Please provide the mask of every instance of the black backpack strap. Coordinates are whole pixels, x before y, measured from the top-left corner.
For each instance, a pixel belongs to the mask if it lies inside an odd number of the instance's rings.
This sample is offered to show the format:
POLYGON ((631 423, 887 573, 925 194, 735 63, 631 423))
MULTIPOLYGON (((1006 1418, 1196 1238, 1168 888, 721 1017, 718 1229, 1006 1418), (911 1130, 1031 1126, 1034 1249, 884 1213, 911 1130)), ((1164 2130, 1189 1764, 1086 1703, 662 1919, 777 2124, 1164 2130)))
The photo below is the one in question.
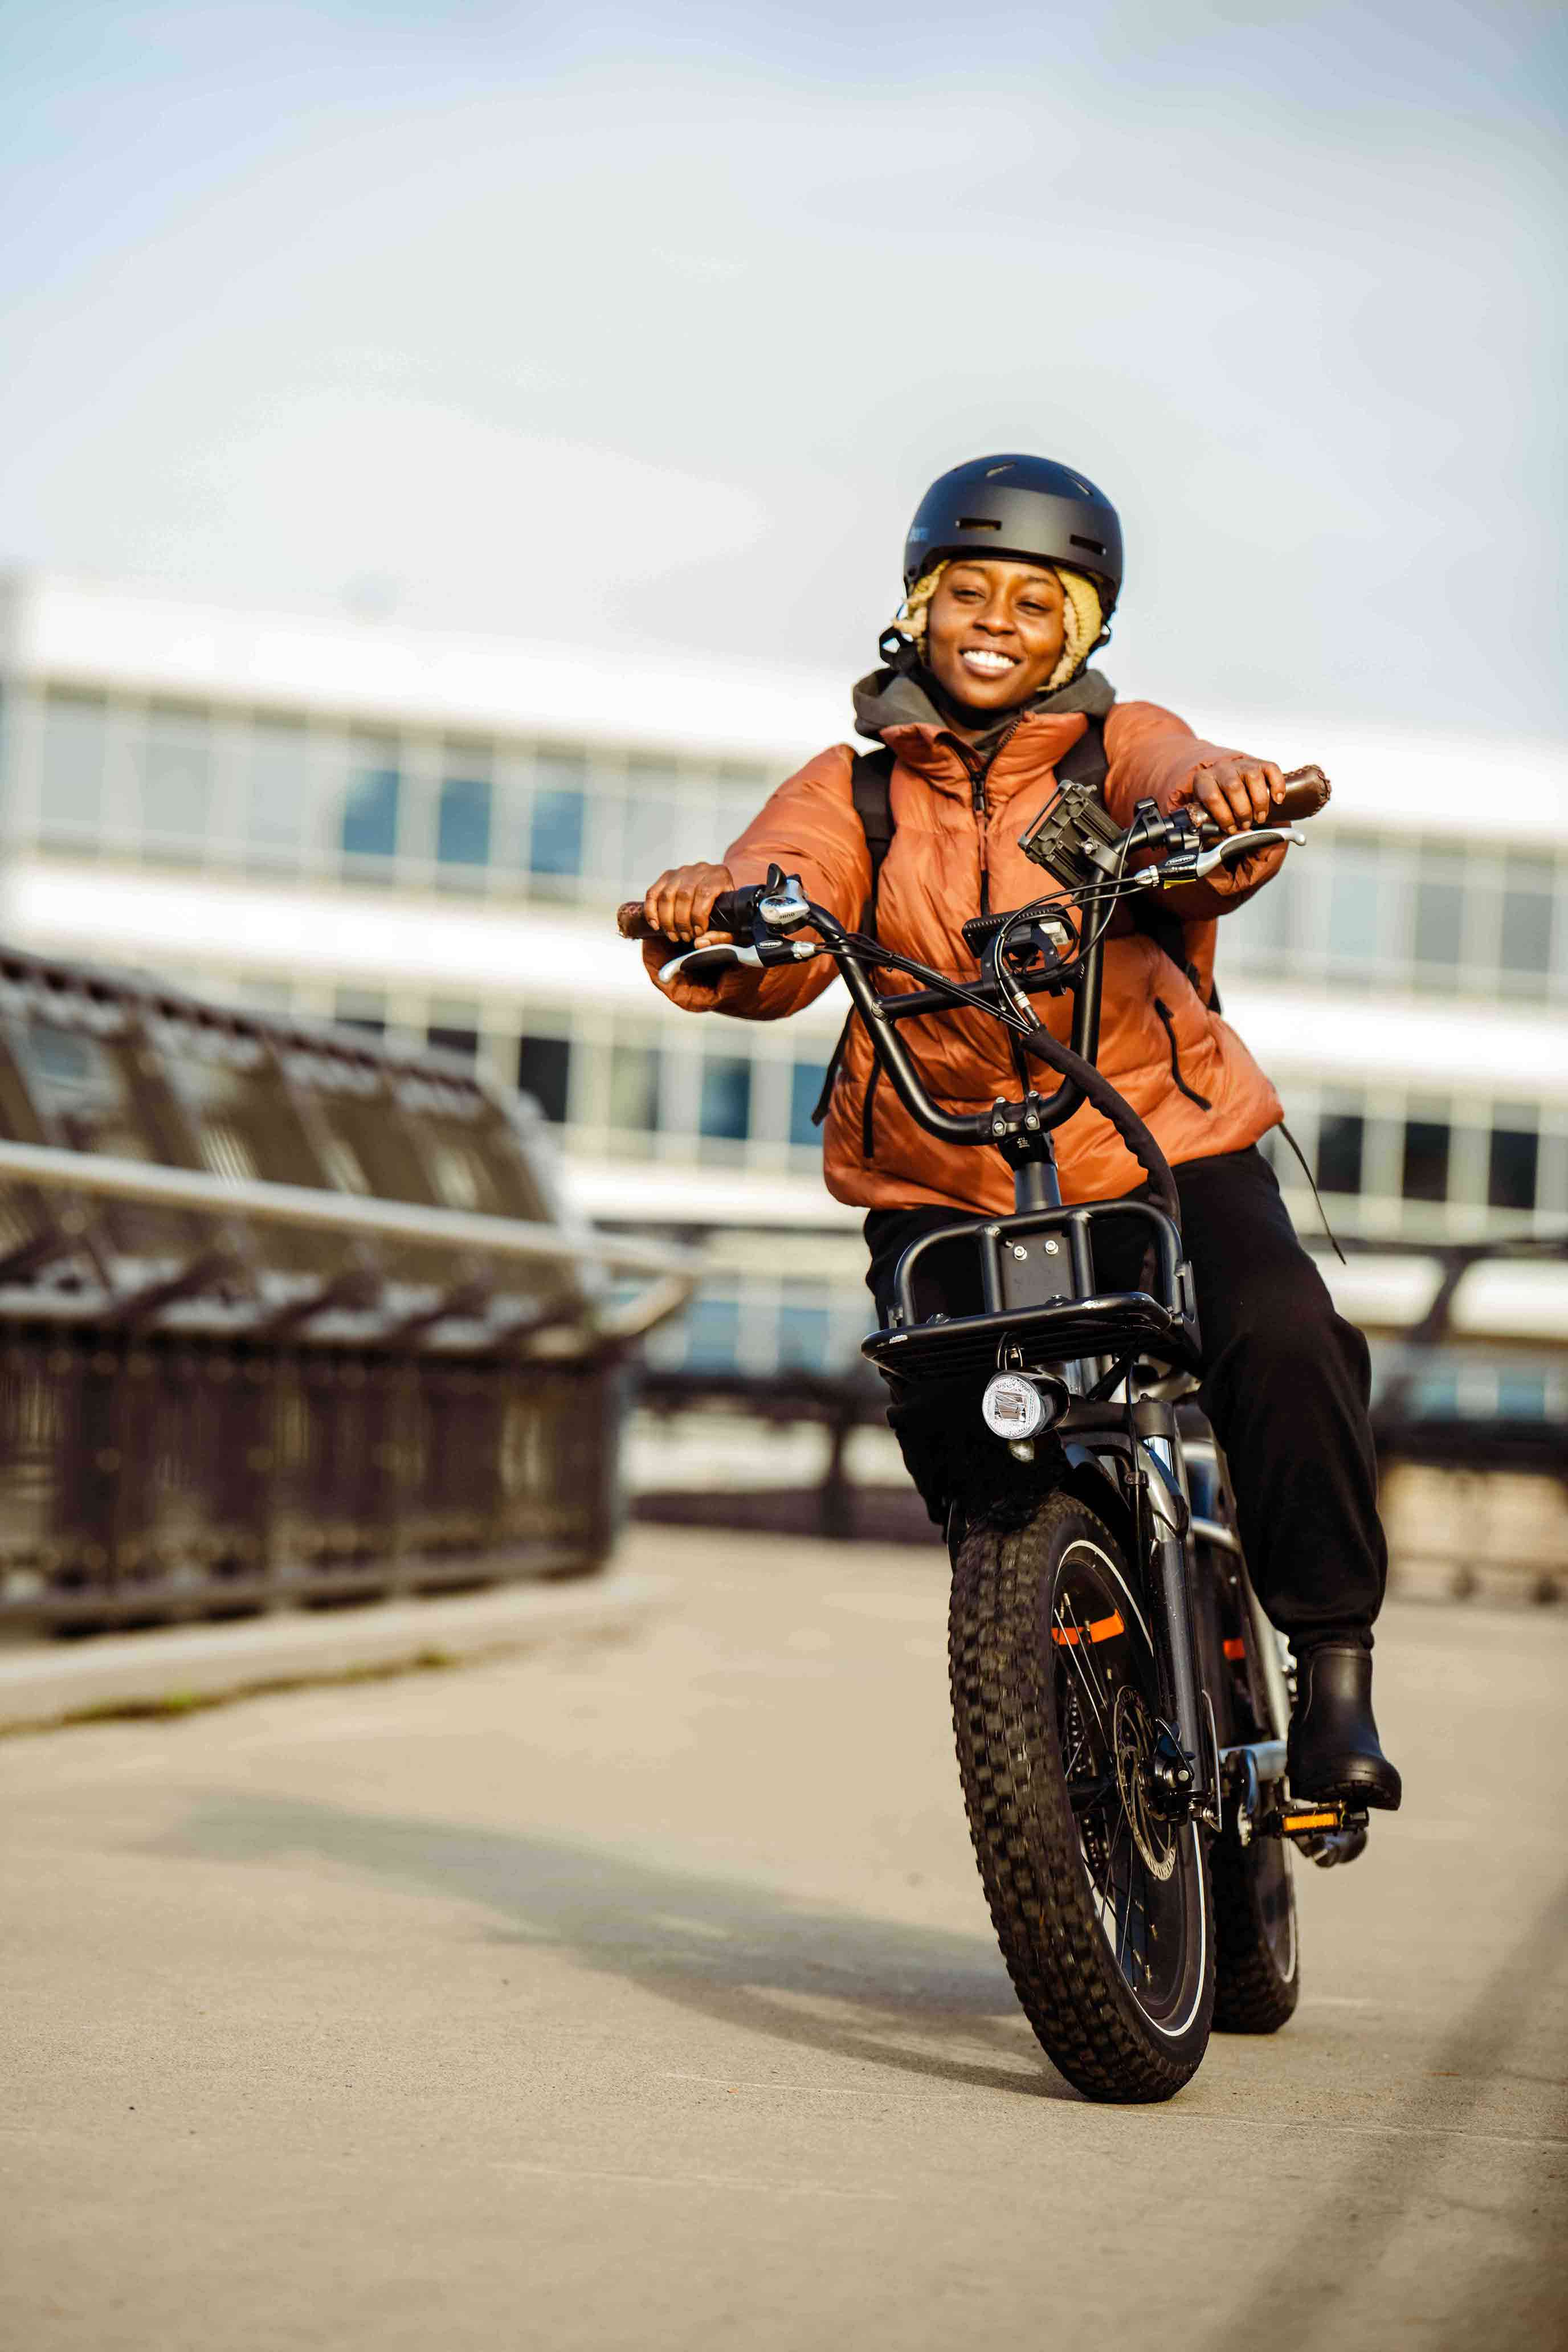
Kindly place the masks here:
POLYGON ((894 833, 890 787, 895 761, 892 751, 882 745, 877 751, 855 754, 852 764, 851 782, 853 803, 866 838, 870 859, 870 879, 863 927, 875 937, 877 903, 881 872, 894 833))
MULTIPOLYGON (((861 921, 861 928, 872 937, 876 935, 877 904, 881 872, 894 833, 890 787, 895 761, 891 750, 880 745, 876 751, 854 754, 851 774, 852 800, 868 847, 870 866, 869 887, 861 921)), ((819 1097, 812 1114, 812 1124, 819 1126, 824 1122, 856 1013, 851 1008, 830 1056, 819 1097)))
POLYGON ((1104 717, 1091 714, 1088 719, 1085 731, 1056 764, 1055 772, 1058 779, 1085 785, 1097 791, 1102 788, 1109 772, 1109 761, 1104 744, 1104 717))

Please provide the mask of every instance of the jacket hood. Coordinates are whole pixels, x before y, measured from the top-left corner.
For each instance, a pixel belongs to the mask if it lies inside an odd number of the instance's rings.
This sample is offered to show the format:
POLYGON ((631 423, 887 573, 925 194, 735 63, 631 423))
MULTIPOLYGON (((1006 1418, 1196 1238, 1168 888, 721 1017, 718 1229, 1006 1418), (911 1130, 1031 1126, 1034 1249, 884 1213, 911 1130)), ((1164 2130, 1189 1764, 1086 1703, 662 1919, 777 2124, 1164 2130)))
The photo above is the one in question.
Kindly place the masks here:
MULTIPOLYGON (((853 694, 856 731, 879 741, 889 729, 914 726, 942 730, 952 726, 952 717, 942 707, 948 699, 922 665, 907 672, 884 667, 869 674, 856 685, 853 694)), ((1037 695, 1025 704, 995 714, 995 726, 979 739, 977 748, 985 752, 1025 716, 1065 716, 1081 712, 1092 717, 1105 717, 1115 705, 1115 689, 1101 673, 1088 668, 1061 689, 1037 695)))

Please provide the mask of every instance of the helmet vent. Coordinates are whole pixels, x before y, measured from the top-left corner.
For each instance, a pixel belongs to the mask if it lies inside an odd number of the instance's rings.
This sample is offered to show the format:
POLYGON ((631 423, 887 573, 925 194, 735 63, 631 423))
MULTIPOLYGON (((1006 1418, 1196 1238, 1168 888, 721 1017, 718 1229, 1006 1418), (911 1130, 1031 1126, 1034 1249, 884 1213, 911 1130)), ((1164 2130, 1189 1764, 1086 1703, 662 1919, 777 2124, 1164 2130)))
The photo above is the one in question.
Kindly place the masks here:
POLYGON ((961 530, 996 530, 1002 528, 999 519, 988 518, 960 517, 958 526, 961 530))
POLYGON ((1073 547, 1080 548, 1102 556, 1106 553, 1104 543, 1099 541, 1076 534, 1069 534, 1069 542, 1073 547))

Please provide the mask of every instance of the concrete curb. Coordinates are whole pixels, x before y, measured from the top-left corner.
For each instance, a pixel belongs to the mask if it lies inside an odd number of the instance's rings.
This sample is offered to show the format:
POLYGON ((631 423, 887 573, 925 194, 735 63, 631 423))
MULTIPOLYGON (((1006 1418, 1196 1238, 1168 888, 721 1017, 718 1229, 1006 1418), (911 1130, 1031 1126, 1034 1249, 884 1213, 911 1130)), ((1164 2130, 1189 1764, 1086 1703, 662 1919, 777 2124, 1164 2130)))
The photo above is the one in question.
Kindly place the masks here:
POLYGON ((43 1642, 0 1654, 0 1732, 59 1726, 125 1709, 178 1712, 181 1706, 334 1679, 479 1660, 561 1641, 627 1635, 647 1621, 672 1590, 671 1580, 637 1573, 614 1572, 572 1584, 526 1583, 479 1593, 377 1603, 321 1614, 299 1612, 217 1626, 189 1626, 98 1637, 70 1646, 43 1642))

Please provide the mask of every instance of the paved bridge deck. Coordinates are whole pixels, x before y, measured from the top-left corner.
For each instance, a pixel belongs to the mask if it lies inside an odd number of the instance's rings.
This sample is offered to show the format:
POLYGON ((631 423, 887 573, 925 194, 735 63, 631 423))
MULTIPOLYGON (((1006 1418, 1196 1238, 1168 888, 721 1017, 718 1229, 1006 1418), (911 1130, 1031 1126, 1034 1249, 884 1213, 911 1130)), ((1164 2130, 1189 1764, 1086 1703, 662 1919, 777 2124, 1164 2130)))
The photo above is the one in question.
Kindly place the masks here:
POLYGON ((1568 2151, 1563 2090, 1568 1918, 1560 1820, 1568 1616, 1396 1605, 1380 1642, 1380 1712, 1407 1782, 1406 1810, 1352 1871, 1302 1874, 1306 1994, 1295 2023, 1273 2041, 1217 2040, 1194 2085, 1171 2107, 1115 2112, 1079 2102, 1045 2063, 1016 2009, 989 1932, 962 1817, 946 1717, 941 1556, 640 1529, 630 1564, 679 1580, 668 1611, 637 1635, 395 1682, 258 1699, 184 1720, 77 1728, 0 1745, 8 1952, 0 2337, 30 2352, 281 2352, 281 2347, 809 2347, 1160 2341, 1171 2352, 1351 2352, 1364 2345, 1539 2347, 1554 2332, 1568 2151))

